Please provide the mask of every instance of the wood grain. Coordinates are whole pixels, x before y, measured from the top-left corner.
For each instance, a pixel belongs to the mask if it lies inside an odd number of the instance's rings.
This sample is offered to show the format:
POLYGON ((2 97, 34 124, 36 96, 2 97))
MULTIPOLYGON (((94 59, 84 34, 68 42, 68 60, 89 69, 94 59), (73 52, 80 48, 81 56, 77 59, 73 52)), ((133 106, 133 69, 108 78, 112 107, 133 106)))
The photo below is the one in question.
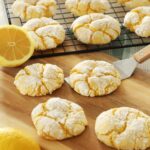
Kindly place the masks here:
POLYGON ((43 150, 92 150, 110 150, 112 149, 99 142, 96 138, 94 131, 95 118, 100 113, 108 109, 115 107, 127 106, 139 109, 150 115, 150 74, 145 73, 140 70, 136 70, 134 74, 130 79, 124 80, 118 90, 107 96, 91 98, 82 96, 73 91, 65 82, 61 89, 56 90, 52 95, 41 97, 33 97, 23 96, 18 92, 13 83, 14 77, 19 70, 23 67, 30 64, 39 62, 42 63, 49 63, 56 64, 64 70, 65 76, 68 76, 70 70, 74 65, 83 60, 90 59, 101 60, 105 60, 109 62, 116 60, 115 58, 99 52, 94 53, 63 56, 31 60, 22 66, 17 68, 0 68, 0 126, 10 126, 21 129, 27 132, 32 136, 39 141, 41 146, 43 150), (45 140, 37 136, 36 131, 31 121, 30 114, 33 108, 39 103, 46 101, 49 97, 61 97, 77 103, 83 107, 87 116, 89 124, 87 128, 84 133, 79 136, 69 139, 62 141, 51 141, 45 140))

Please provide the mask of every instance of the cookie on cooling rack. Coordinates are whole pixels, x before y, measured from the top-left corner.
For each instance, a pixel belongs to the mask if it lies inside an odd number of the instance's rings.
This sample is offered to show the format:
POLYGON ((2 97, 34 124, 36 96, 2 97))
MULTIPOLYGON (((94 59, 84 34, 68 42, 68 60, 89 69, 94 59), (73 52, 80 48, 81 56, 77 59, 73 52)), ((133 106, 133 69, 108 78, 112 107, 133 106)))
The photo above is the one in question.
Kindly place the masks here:
POLYGON ((46 17, 50 17, 54 15, 56 11, 57 7, 56 2, 55 0, 17 0, 13 3, 12 7, 12 11, 14 15, 19 17, 23 19, 24 20, 28 20, 34 18, 46 17))
POLYGON ((85 15, 80 17, 75 20, 71 26, 71 28, 76 38, 83 43, 88 44, 105 44, 109 43, 113 40, 114 40, 119 36, 121 31, 119 22, 117 20, 110 16, 99 13, 93 13, 91 14, 85 15))
POLYGON ((47 101, 47 102, 37 105, 33 110, 31 116, 32 116, 32 120, 39 135, 46 139, 53 140, 61 140, 75 136, 76 136, 82 133, 87 125, 87 120, 83 110, 82 107, 77 104, 67 100, 59 98, 52 98, 47 101))
POLYGON ((50 18, 43 17, 41 18, 35 18, 28 21, 23 25, 23 28, 26 29, 35 42, 35 49, 38 50, 46 50, 54 48, 61 44, 64 41, 65 37, 65 31, 62 25, 58 24, 60 23, 50 18))
POLYGON ((95 127, 95 131, 98 139, 102 142, 111 147, 115 148, 119 150, 144 150, 150 147, 150 117, 142 112, 136 109, 127 107, 122 107, 118 108, 114 108, 101 113, 97 118, 96 120, 95 127))
POLYGON ((108 1, 109 0, 79 0, 81 1, 73 0, 66 0, 65 4, 66 8, 74 14, 74 15, 79 16, 80 16, 91 13, 102 13, 110 9, 110 5, 108 1))
POLYGON ((56 65, 48 64, 43 64, 37 63, 25 67, 25 68, 20 70, 16 75, 14 83, 17 88, 21 94, 25 95, 34 96, 40 96, 48 94, 50 94, 57 89, 61 87, 64 82, 64 77, 63 70, 57 66, 56 65))
POLYGON ((76 65, 70 72, 70 75, 66 80, 71 87, 78 93, 84 96, 88 96, 92 97, 106 95, 116 90, 121 83, 120 76, 119 72, 114 68, 114 66, 107 62, 103 61, 85 60, 76 65))
POLYGON ((124 19, 124 26, 130 30, 130 31, 135 32, 138 36, 143 37, 150 37, 150 8, 148 5, 147 7, 145 6, 141 7, 138 7, 134 9, 127 13, 124 19))
POLYGON ((130 9, 135 8, 141 6, 150 6, 150 0, 118 0, 119 3, 129 8, 130 9))

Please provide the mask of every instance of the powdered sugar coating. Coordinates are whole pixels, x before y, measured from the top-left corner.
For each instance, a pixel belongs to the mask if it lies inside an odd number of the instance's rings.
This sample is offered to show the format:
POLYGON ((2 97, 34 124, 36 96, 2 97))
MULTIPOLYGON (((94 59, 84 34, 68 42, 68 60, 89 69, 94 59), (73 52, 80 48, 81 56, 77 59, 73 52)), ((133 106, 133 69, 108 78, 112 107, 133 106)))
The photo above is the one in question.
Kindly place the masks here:
POLYGON ((27 30, 29 34, 33 39, 35 43, 35 49, 38 50, 46 50, 54 48, 61 44, 64 41, 65 37, 65 31, 62 25, 61 25, 56 21, 50 18, 43 17, 41 18, 37 18, 29 20, 28 22, 23 25, 23 28, 27 30))
POLYGON ((13 3, 12 7, 12 11, 14 15, 21 17, 21 19, 25 20, 29 20, 33 18, 50 17, 51 17, 55 14, 56 10, 57 7, 56 2, 55 0, 17 0, 13 3))
POLYGON ((144 7, 139 7, 134 9, 127 13, 124 19, 124 26, 128 28, 130 31, 135 32, 138 36, 145 37, 149 37, 150 35, 150 7, 142 6, 144 7))
POLYGON ((139 110, 127 107, 121 107, 119 108, 114 108, 101 113, 97 118, 96 120, 95 127, 95 131, 98 139, 107 145, 114 148, 124 150, 140 150, 138 149, 144 150, 149 147, 150 147, 150 117, 139 110))
POLYGON ((120 76, 119 72, 115 69, 113 65, 104 61, 86 60, 85 60, 76 65, 70 72, 70 75, 67 80, 70 86, 78 93, 84 96, 88 96, 92 97, 97 96, 106 95, 116 90, 121 83, 120 76))
POLYGON ((118 2, 127 7, 130 9, 142 6, 150 6, 150 1, 148 0, 118 0, 118 2))
POLYGON ((71 28, 74 33, 75 37, 80 41, 86 44, 105 44, 109 43, 113 40, 114 40, 119 36, 121 31, 119 22, 117 20, 110 16, 99 13, 93 13, 91 14, 82 16, 76 19, 73 23, 71 27, 71 28))
POLYGON ((73 13, 73 14, 77 16, 81 16, 86 14, 95 13, 102 13, 110 9, 110 5, 108 1, 109 0, 66 0, 65 4, 67 9, 73 13))
POLYGON ((64 77, 63 70, 57 66, 56 65, 48 64, 43 64, 37 63, 29 66, 27 66, 23 69, 20 70, 16 75, 14 83, 17 88, 21 94, 25 95, 34 96, 40 96, 50 94, 55 90, 61 87, 64 82, 64 77))
POLYGON ((39 135, 47 139, 52 140, 61 140, 75 136, 79 135, 80 134, 85 130, 85 126, 87 126, 87 122, 86 117, 82 108, 77 104, 64 99, 58 98, 52 98, 47 101, 47 102, 37 105, 33 110, 31 115, 32 117, 33 122, 36 128, 39 135))

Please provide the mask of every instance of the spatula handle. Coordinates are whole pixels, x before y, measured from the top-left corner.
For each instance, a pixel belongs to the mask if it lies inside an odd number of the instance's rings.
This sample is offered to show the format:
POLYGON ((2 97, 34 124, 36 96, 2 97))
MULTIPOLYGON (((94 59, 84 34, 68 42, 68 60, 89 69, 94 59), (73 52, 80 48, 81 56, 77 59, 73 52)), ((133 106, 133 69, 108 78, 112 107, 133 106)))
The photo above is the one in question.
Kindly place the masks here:
POLYGON ((137 62, 141 63, 145 61, 150 58, 150 45, 149 45, 145 47, 133 55, 137 62))

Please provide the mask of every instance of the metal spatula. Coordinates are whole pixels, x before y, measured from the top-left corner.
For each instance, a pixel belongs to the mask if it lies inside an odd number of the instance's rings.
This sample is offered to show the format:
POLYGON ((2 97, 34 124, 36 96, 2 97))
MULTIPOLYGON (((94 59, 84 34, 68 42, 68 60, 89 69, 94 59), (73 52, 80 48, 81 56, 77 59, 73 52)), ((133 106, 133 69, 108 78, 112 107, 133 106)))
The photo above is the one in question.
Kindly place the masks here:
POLYGON ((117 69, 120 73, 121 74, 121 78, 122 80, 125 79, 129 78, 134 72, 134 71, 138 64, 143 62, 150 58, 150 45, 147 46, 133 55, 131 58, 117 61, 113 63, 113 64, 117 69))

